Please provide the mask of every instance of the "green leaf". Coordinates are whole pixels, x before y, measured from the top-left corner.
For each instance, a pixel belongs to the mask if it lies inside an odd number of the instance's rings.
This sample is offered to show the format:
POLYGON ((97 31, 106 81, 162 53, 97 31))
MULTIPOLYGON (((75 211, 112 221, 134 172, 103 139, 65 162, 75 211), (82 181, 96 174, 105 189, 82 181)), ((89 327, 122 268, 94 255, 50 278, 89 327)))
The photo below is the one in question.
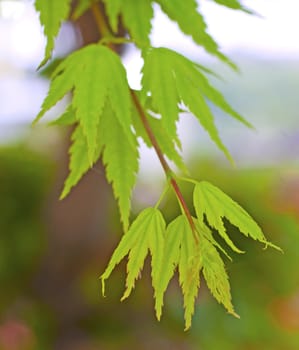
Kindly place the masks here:
POLYGON ((179 99, 175 83, 175 76, 172 62, 169 61, 170 57, 169 50, 161 48, 149 49, 145 55, 144 60, 142 83, 142 95, 147 97, 150 93, 153 105, 162 117, 162 123, 165 129, 169 134, 172 139, 176 136, 176 123, 178 119, 178 115, 179 111, 178 107, 179 99))
POLYGON ((178 266, 179 274, 179 279, 180 285, 182 289, 184 302, 184 306, 185 330, 189 329, 191 325, 192 316, 194 313, 195 300, 198 294, 200 283, 200 271, 202 267, 202 264, 198 245, 195 241, 191 228, 185 216, 182 216, 180 220, 181 220, 181 228, 183 232, 183 239, 181 243, 180 258, 178 266))
POLYGON ((207 32, 207 26, 205 22, 203 17, 198 10, 198 3, 194 0, 156 0, 157 3, 159 3, 163 11, 167 14, 169 18, 177 22, 181 30, 186 34, 191 36, 194 42, 204 47, 207 52, 218 57, 220 59, 231 66, 234 70, 236 68, 235 64, 230 61, 223 53, 221 53, 217 44, 214 40, 207 32))
POLYGON ((127 298, 130 294, 135 285, 135 281, 143 267, 144 261, 149 250, 152 257, 151 262, 153 287, 156 288, 159 282, 157 272, 161 266, 164 243, 165 225, 164 219, 160 211, 154 208, 148 208, 143 210, 133 222, 128 231, 124 235, 115 251, 114 252, 106 269, 101 278, 103 295, 105 292, 105 281, 110 275, 117 264, 129 253, 129 257, 127 267, 126 289, 121 300, 127 298))
POLYGON ((105 145, 103 153, 103 161, 106 168, 106 174, 108 181, 112 183, 113 190, 116 200, 117 198, 122 222, 126 231, 129 223, 129 217, 131 206, 131 199, 132 189, 135 183, 138 169, 138 153, 136 140, 132 132, 130 130, 129 139, 128 137, 116 116, 111 105, 107 103, 101 118, 101 125, 103 142, 105 145))
POLYGON ((240 10, 249 14, 255 14, 255 12, 251 10, 246 7, 245 7, 237 0, 212 0, 215 2, 220 5, 226 6, 227 7, 231 9, 238 10, 240 10))
POLYGON ((184 305, 185 330, 190 329, 192 316, 194 312, 194 306, 200 284, 200 273, 202 265, 200 253, 198 245, 194 238, 193 233, 188 221, 184 215, 180 215, 168 225, 166 235, 164 249, 163 262, 159 271, 159 284, 155 292, 155 309, 158 320, 160 319, 162 311, 164 294, 177 266, 179 271, 179 280, 183 295, 184 305))
POLYGON ((122 127, 129 140, 131 136, 131 110, 132 104, 125 70, 118 55, 108 48, 102 45, 92 44, 69 55, 57 68, 54 72, 48 94, 36 119, 38 120, 70 90, 74 89, 72 105, 76 114, 76 118, 79 122, 86 137, 90 162, 93 158, 97 147, 97 132, 99 124, 100 115, 102 112, 106 101, 109 100, 114 108, 115 115, 122 127))
POLYGON ((176 77, 176 82, 179 93, 181 98, 193 115, 195 115, 203 127, 209 134, 210 137, 229 160, 233 163, 233 160, 229 152, 225 146, 222 142, 219 136, 218 131, 214 122, 214 118, 212 113, 205 100, 199 92, 198 87, 195 85, 192 86, 185 75, 178 71, 176 77))
POLYGON ((41 25, 44 27, 44 33, 47 39, 47 43, 45 51, 45 56, 43 60, 40 65, 40 67, 44 65, 50 58, 54 45, 54 40, 58 33, 61 25, 62 21, 66 20, 70 12, 71 0, 35 0, 35 9, 39 12, 40 16, 39 15, 41 25))
MULTIPOLYGON (((71 91, 73 87, 75 82, 75 78, 72 70, 70 66, 64 61, 59 64, 59 65, 53 73, 51 82, 48 93, 42 104, 41 109, 34 121, 33 124, 37 123, 44 115, 50 109, 58 102, 69 92, 71 91), (64 74, 60 74, 62 70, 64 74)), ((67 62, 68 63, 71 59, 69 55, 67 62)))
POLYGON ((128 28, 131 37, 139 47, 150 46, 150 39, 149 37, 151 29, 151 21, 153 17, 153 11, 152 4, 151 0, 144 0, 140 1, 132 0, 127 0, 123 2, 122 13, 123 18, 125 26, 128 28))
POLYGON ((118 0, 104 0, 106 7, 111 27, 114 32, 117 32, 118 24, 118 17, 121 16, 124 25, 128 30, 132 39, 133 39, 137 46, 142 48, 150 45, 150 40, 149 36, 151 29, 151 20, 153 16, 152 0, 141 0, 143 1, 129 0, 124 1, 118 0))
POLYGON ((147 101, 149 95, 153 106, 153 112, 160 114, 162 123, 170 138, 175 140, 176 136, 176 122, 178 118, 179 109, 178 104, 183 102, 196 117, 209 134, 211 138, 224 153, 229 160, 232 161, 231 156, 219 137, 218 132, 215 125, 213 116, 205 100, 205 97, 233 117, 250 126, 225 100, 223 96, 214 88, 209 83, 206 77, 201 73, 202 68, 195 63, 189 60, 183 56, 171 50, 164 48, 155 48, 147 51, 144 56, 145 63, 143 68, 142 89, 142 100, 147 101))
POLYGON ((109 19, 110 25, 113 31, 116 33, 118 29, 119 17, 122 6, 123 0, 103 0, 103 1, 105 4, 106 11, 109 19))
POLYGON ((265 237, 261 229, 253 219, 239 204, 234 201, 227 195, 218 188, 206 181, 202 181, 197 183, 194 190, 193 199, 194 205, 198 219, 203 222, 205 215, 210 226, 216 229, 229 246, 235 251, 239 253, 241 252, 233 243, 227 234, 223 221, 224 217, 240 230, 243 234, 261 242, 276 248, 279 249, 279 248, 268 242, 265 237))
POLYGON ((88 154, 88 150, 87 143, 85 138, 81 127, 77 126, 72 135, 72 144, 69 150, 70 156, 70 162, 69 169, 70 167, 70 172, 65 182, 64 187, 60 199, 65 198, 73 187, 77 184, 82 177, 91 167, 99 158, 103 146, 99 139, 99 141, 97 144, 97 150, 94 154, 94 157, 91 163, 88 154))
POLYGON ((216 248, 205 237, 201 235, 200 238, 199 248, 201 257, 203 275, 206 281, 207 285, 210 290, 212 294, 218 302, 224 305, 228 312, 236 317, 240 317, 235 313, 232 303, 231 299, 230 286, 228 276, 226 272, 224 264, 216 248))
POLYGON ((245 125, 250 128, 253 128, 253 126, 237 112, 232 108, 221 93, 209 83, 208 79, 199 71, 204 69, 198 64, 188 60, 182 56, 185 64, 181 66, 182 70, 181 72, 183 76, 188 77, 189 81, 200 90, 201 93, 216 106, 221 109, 226 113, 237 120, 245 125))
POLYGON ((185 224, 185 220, 183 216, 179 216, 173 221, 168 225, 166 233, 164 248, 163 260, 159 268, 159 283, 155 290, 155 307, 157 319, 160 320, 162 312, 163 302, 163 297, 168 285, 170 280, 173 276, 175 269, 178 264, 180 256, 180 247, 182 242, 184 238, 185 224))

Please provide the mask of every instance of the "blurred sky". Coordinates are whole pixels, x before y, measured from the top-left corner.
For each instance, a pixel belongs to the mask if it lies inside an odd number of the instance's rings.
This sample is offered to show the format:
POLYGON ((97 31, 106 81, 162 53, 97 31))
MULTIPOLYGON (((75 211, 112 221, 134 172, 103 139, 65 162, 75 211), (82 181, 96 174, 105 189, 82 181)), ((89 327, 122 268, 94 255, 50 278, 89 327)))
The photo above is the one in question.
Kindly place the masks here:
MULTIPOLYGON (((38 111, 47 90, 48 82, 36 75, 35 70, 42 58, 45 43, 36 13, 30 0, 0 0, 0 100, 0 141, 5 139, 17 130, 16 125, 20 123, 30 123, 38 111), (5 133, 3 126, 6 126, 5 133)), ((201 0, 200 5, 206 19, 210 32, 216 39, 226 54, 230 55, 236 52, 243 52, 260 58, 266 57, 274 59, 283 58, 298 59, 299 55, 299 22, 297 18, 299 11, 299 0, 259 0, 243 1, 243 3, 261 15, 256 17, 227 9, 208 0, 201 0)), ((166 46, 187 54, 194 60, 205 60, 209 57, 202 50, 192 43, 191 39, 181 34, 176 25, 172 22, 155 6, 155 18, 153 22, 152 41, 154 46, 166 46)), ((140 70, 142 63, 139 53, 129 48, 123 60, 128 72, 129 82, 134 89, 140 85, 140 70)), ((74 48, 75 36, 68 26, 64 26, 64 35, 60 35, 64 40, 64 45, 56 45, 63 48, 66 52, 74 48)), ((151 162, 149 152, 144 158, 146 163, 151 162)), ((188 139, 189 128, 182 131, 188 139)), ((59 55, 64 52, 55 53, 59 55)))

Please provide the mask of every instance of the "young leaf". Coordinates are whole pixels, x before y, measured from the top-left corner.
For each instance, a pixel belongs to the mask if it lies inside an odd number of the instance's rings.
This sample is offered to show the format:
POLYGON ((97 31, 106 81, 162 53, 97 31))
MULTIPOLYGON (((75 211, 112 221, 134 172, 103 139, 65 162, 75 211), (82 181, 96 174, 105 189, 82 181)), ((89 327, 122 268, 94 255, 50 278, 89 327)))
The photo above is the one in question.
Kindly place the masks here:
POLYGON ((150 41, 149 36, 151 28, 151 20, 153 16, 152 1, 150 0, 141 0, 143 1, 129 0, 124 1, 118 0, 104 0, 106 7, 109 20, 111 27, 114 32, 117 32, 118 22, 118 17, 121 15, 124 24, 137 46, 142 47, 150 45, 150 41))
POLYGON ((103 145, 99 139, 97 145, 97 150, 94 154, 94 157, 91 164, 88 155, 88 149, 86 140, 83 133, 82 128, 78 125, 73 133, 71 138, 73 142, 71 147, 69 151, 70 155, 70 172, 65 182, 64 187, 60 199, 65 198, 73 187, 77 184, 84 174, 90 169, 92 164, 96 162, 100 156, 101 151, 103 145))
POLYGON ((145 258, 149 249, 152 257, 152 271, 153 287, 157 288, 158 281, 157 276, 162 259, 165 229, 165 221, 160 211, 154 208, 147 208, 140 213, 130 226, 129 230, 125 233, 118 246, 115 250, 105 271, 101 277, 103 295, 105 291, 105 281, 110 275, 117 264, 129 253, 129 260, 127 266, 127 270, 126 289, 122 298, 122 300, 128 297, 135 285, 135 281, 143 267, 145 258))
POLYGON ((223 61, 228 64, 234 69, 236 69, 235 64, 230 61, 223 53, 221 53, 217 44, 214 40, 207 32, 207 26, 205 22, 203 17, 198 10, 198 3, 194 0, 156 0, 157 3, 159 3, 163 11, 167 14, 169 18, 177 22, 181 30, 187 35, 191 35, 194 42, 204 47, 207 52, 211 54, 216 56, 223 61))
POLYGON ((179 107, 178 109, 179 97, 176 89, 175 80, 174 68, 169 60, 172 57, 170 57, 167 49, 158 48, 156 49, 149 49, 145 54, 144 61, 142 83, 142 90, 143 96, 147 96, 150 94, 153 106, 157 109, 158 113, 162 115, 162 123, 165 129, 173 139, 176 135, 176 122, 178 119, 179 107))
POLYGON ((116 33, 118 29, 119 17, 122 6, 123 0, 103 0, 103 1, 105 4, 106 11, 108 16, 110 25, 113 31, 116 33))
POLYGON ((101 117, 102 141, 105 146, 103 152, 103 161, 106 166, 106 174, 108 181, 112 183, 113 190, 116 200, 117 198, 122 222, 125 230, 127 230, 131 206, 131 193, 136 180, 136 174, 138 170, 138 156, 137 143, 132 131, 127 135, 116 116, 111 104, 107 103, 101 117))
POLYGON ((35 9, 39 12, 40 16, 39 15, 41 25, 44 27, 44 33, 47 39, 47 43, 45 51, 45 56, 43 60, 40 65, 40 67, 44 65, 50 58, 54 45, 54 40, 58 33, 62 21, 66 20, 69 14, 70 10, 71 0, 35 0, 35 9))
POLYGON ((151 0, 144 0, 140 1, 132 0, 127 0, 123 2, 122 13, 124 23, 130 34, 132 38, 139 47, 150 46, 150 40, 149 36, 151 29, 151 21, 153 17, 153 10, 151 0))
POLYGON ((106 47, 101 45, 92 44, 69 55, 57 68, 53 74, 52 80, 48 94, 35 121, 39 119, 69 91, 73 88, 74 94, 72 104, 76 114, 76 118, 79 122, 81 126, 87 141, 89 159, 92 160, 96 151, 97 143, 97 132, 99 124, 99 117, 103 110, 106 100, 109 100, 114 109, 115 115, 129 140, 131 133, 131 99, 125 70, 117 54, 106 47))
POLYGON ((179 274, 179 279, 180 285, 182 289, 184 302, 184 306, 185 330, 189 329, 191 325, 192 316, 194 312, 195 300, 198 294, 198 290, 200 285, 200 273, 202 266, 201 258, 199 249, 199 245, 195 242, 191 228, 185 216, 181 216, 181 227, 183 238, 181 244, 180 257, 178 266, 179 274))
POLYGON ((217 250, 204 236, 200 235, 200 240, 199 247, 201 258, 203 275, 206 281, 207 285, 210 290, 212 294, 219 303, 223 304, 229 313, 235 315, 233 316, 239 317, 235 312, 232 303, 231 299, 230 286, 227 273, 226 272, 224 264, 217 250))
POLYGON ((163 260, 159 268, 159 283, 155 290, 155 308, 157 318, 159 321, 162 313, 163 301, 163 296, 178 264, 180 256, 180 248, 182 241, 184 238, 185 218, 181 215, 169 224, 166 231, 165 242, 164 247, 163 260))
POLYGON ((176 82, 177 86, 180 96, 192 114, 196 116, 199 121, 204 128, 209 134, 210 138, 213 140, 220 150, 224 153, 228 160, 230 160, 233 164, 233 160, 229 152, 222 142, 219 136, 218 131, 215 125, 213 115, 205 100, 199 92, 197 86, 192 86, 185 75, 181 74, 181 72, 177 72, 176 78, 176 82))
POLYGON ((154 48, 147 51, 144 56, 145 61, 143 69, 142 87, 142 98, 146 101, 149 95, 151 96, 152 104, 157 112, 162 116, 161 120, 167 132, 172 139, 176 137, 176 123, 179 111, 178 104, 182 101, 196 117, 208 132, 211 138, 222 151, 224 152, 228 159, 232 161, 231 156, 219 137, 218 132, 214 123, 213 116, 204 98, 210 99, 215 104, 233 117, 248 125, 248 124, 238 113, 233 110, 218 91, 209 84, 205 76, 200 72, 201 68, 194 63, 183 56, 171 50, 164 48, 154 48))
POLYGON ((227 7, 231 9, 238 10, 240 10, 249 14, 256 14, 253 11, 245 7, 237 0, 212 0, 215 2, 219 4, 227 7))
POLYGON ((216 229, 230 247, 237 252, 241 252, 233 243, 227 234, 223 221, 224 216, 245 235, 266 244, 278 248, 267 241, 261 229, 249 214, 238 204, 218 188, 205 181, 197 183, 194 190, 193 199, 194 205, 198 219, 203 222, 205 214, 210 226, 216 229))

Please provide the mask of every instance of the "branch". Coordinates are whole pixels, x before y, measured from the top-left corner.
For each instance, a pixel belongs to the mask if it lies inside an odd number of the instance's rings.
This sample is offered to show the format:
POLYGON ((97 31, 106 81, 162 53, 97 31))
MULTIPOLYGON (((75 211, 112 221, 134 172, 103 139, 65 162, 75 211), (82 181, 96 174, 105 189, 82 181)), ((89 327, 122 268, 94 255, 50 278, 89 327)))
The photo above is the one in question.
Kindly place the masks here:
MULTIPOLYGON (((175 179, 175 177, 162 152, 155 136, 152 130, 148 121, 144 110, 136 94, 133 90, 130 90, 132 98, 147 134, 158 157, 166 176, 170 183, 174 191, 179 202, 180 206, 188 221, 193 233, 194 238, 196 243, 198 243, 198 236, 196 230, 196 228, 189 210, 182 193, 175 179)), ((103 15, 99 9, 96 3, 91 4, 91 9, 93 14, 100 33, 103 37, 105 36, 109 38, 113 36, 109 28, 103 15)), ((112 46, 108 44, 108 46, 113 50, 112 46)))
POLYGON ((136 107, 141 119, 143 125, 150 140, 157 155, 165 173, 171 184, 183 211, 187 218, 192 230, 195 240, 198 244, 198 239, 195 226, 190 212, 180 189, 176 181, 172 171, 165 158, 161 150, 154 134, 147 119, 146 115, 135 92, 131 89, 131 93, 134 104, 136 107))

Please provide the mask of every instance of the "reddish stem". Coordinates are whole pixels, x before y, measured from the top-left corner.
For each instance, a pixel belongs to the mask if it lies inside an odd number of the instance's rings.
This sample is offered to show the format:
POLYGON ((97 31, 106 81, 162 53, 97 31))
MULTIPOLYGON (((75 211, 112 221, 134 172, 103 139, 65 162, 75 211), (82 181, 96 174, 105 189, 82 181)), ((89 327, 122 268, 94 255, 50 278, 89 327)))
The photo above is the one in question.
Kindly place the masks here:
POLYGON ((144 127, 162 166, 167 178, 169 179, 170 183, 173 188, 178 200, 180 203, 186 216, 191 228, 196 242, 198 242, 198 238, 196 233, 196 229, 191 215, 187 205, 180 189, 173 175, 172 171, 165 158, 160 148, 155 136, 152 131, 152 130, 145 113, 135 92, 131 90, 131 93, 134 104, 139 114, 144 127))

